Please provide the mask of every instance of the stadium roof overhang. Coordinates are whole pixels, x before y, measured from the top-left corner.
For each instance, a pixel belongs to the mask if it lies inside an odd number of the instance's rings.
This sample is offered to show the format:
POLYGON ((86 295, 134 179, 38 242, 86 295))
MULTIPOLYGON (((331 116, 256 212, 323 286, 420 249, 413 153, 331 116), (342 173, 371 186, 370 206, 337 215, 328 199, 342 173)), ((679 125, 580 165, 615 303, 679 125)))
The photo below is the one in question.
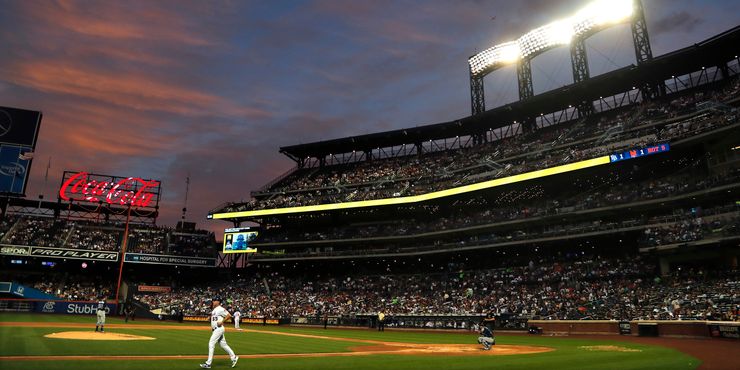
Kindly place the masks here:
POLYGON ((625 92, 646 83, 660 83, 674 76, 680 76, 713 66, 722 65, 735 58, 740 52, 740 25, 732 29, 696 44, 655 58, 651 61, 638 66, 629 66, 591 78, 581 83, 570 85, 538 95, 524 101, 519 101, 489 110, 482 114, 453 121, 363 135, 296 145, 281 147, 279 151, 294 160, 311 157, 321 158, 331 154, 370 151, 374 149, 426 142, 430 140, 439 140, 458 136, 478 134, 488 130, 507 126, 516 121, 520 122, 537 115, 560 111, 583 101, 591 101, 625 92))

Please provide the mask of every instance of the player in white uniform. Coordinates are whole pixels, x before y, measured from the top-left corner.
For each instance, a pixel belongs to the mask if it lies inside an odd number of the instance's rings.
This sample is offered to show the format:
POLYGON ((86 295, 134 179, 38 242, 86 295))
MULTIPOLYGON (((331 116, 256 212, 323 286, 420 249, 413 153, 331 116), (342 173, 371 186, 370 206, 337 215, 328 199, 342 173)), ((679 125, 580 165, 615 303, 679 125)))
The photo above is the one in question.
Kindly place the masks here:
POLYGON ((99 327, 100 331, 104 333, 105 317, 106 317, 105 306, 105 302, 104 298, 100 297, 102 298, 98 301, 97 308, 97 313, 96 311, 97 316, 96 329, 95 331, 97 332, 99 327))
POLYGON ((233 317, 234 317, 234 319, 235 329, 240 330, 240 322, 241 314, 239 310, 235 310, 233 317))
POLYGON ((225 328, 223 325, 224 321, 231 317, 228 311, 220 305, 221 301, 221 297, 213 297, 212 302, 213 310, 211 314, 210 321, 212 332, 209 342, 209 353, 207 361, 199 366, 202 368, 211 368, 216 342, 229 354, 232 364, 231 368, 235 367, 239 358, 235 354, 226 342, 225 337, 225 328))

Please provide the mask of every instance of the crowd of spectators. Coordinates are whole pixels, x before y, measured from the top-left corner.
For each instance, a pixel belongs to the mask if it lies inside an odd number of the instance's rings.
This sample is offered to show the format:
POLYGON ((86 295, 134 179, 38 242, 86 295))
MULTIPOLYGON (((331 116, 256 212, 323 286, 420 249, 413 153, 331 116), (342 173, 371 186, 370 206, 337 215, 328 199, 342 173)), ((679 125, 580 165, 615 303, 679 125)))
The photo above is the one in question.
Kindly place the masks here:
POLYGON ((647 146, 661 142, 674 141, 737 122, 737 116, 732 110, 722 109, 721 102, 713 105, 716 109, 708 109, 706 102, 718 102, 735 97, 739 93, 736 80, 729 88, 718 92, 699 92, 660 103, 646 103, 623 112, 596 117, 596 122, 583 120, 560 127, 556 125, 480 145, 439 152, 341 165, 302 169, 288 176, 265 191, 256 193, 254 199, 247 203, 229 204, 219 211, 238 211, 362 200, 418 194, 554 166, 608 154, 631 148, 647 146), (689 114, 685 118, 676 120, 677 114, 689 114))
POLYGON ((44 292, 65 300, 82 301, 95 301, 103 297, 107 299, 112 299, 112 284, 99 281, 94 281, 83 279, 74 279, 60 280, 51 278, 51 280, 47 280, 35 283, 32 287, 44 292))
POLYGON ((135 228, 130 231, 128 243, 128 251, 149 254, 156 254, 166 251, 168 243, 168 232, 169 231, 157 228, 135 228))
POLYGON ((122 238, 122 230, 109 227, 104 227, 84 226, 80 225, 74 228, 66 244, 66 245, 73 246, 77 249, 81 249, 107 251, 115 251, 119 249, 122 238))
POLYGON ((424 206, 424 216, 435 216, 434 221, 408 219, 357 226, 328 227, 324 228, 315 227, 308 230, 297 230, 293 228, 274 228, 266 231, 257 245, 264 243, 291 242, 364 238, 416 234, 435 231, 451 230, 480 225, 530 218, 564 214, 571 212, 676 196, 733 183, 740 181, 740 169, 735 169, 710 176, 697 178, 686 173, 702 160, 698 160, 687 166, 678 174, 656 179, 625 182, 616 174, 609 176, 599 176, 592 181, 580 181, 581 185, 578 194, 565 198, 553 198, 538 186, 513 190, 491 200, 480 197, 474 197, 461 202, 458 213, 432 206, 424 206))
POLYGON ((289 276, 276 272, 255 275, 233 281, 178 288, 169 293, 140 295, 135 297, 152 308, 181 311, 188 315, 204 315, 210 312, 209 297, 222 294, 229 309, 239 309, 245 317, 264 317, 279 318, 296 316, 313 317, 318 315, 351 316, 385 311, 388 315, 431 314, 479 314, 491 312, 529 318, 560 319, 667 319, 691 318, 736 320, 731 316, 734 306, 740 304, 740 275, 737 270, 721 271, 699 270, 660 277, 654 261, 638 256, 619 259, 580 255, 569 260, 543 258, 523 266, 507 267, 485 270, 467 270, 457 265, 438 273, 368 275, 364 274, 289 276))
MULTIPOLYGON (((78 249, 102 251, 117 251, 121 248, 125 226, 116 222, 103 222, 72 220, 57 218, 26 216, 7 216, 0 224, 0 243, 23 246, 39 246, 57 248, 78 249)), ((127 252, 137 253, 181 255, 211 257, 215 256, 215 235, 210 232, 199 230, 188 232, 179 231, 171 228, 151 225, 133 224, 129 230, 127 252)))
POLYGON ((423 238, 384 240, 374 243, 328 243, 317 246, 310 244, 301 245, 288 243, 290 248, 279 245, 268 246, 257 245, 259 252, 254 259, 269 258, 323 257, 347 255, 364 256, 393 253, 397 254, 416 253, 426 251, 449 251, 477 246, 488 247, 537 242, 556 237, 587 235, 594 237, 637 230, 645 233, 638 241, 639 247, 652 247, 658 245, 679 244, 702 239, 727 237, 740 235, 740 210, 735 203, 708 208, 702 210, 700 215, 696 213, 696 208, 674 210, 669 214, 664 214, 648 217, 637 215, 625 218, 606 220, 601 219, 552 223, 541 223, 476 231, 467 231, 433 234, 423 238))
POLYGON ((184 233, 172 232, 170 235, 169 254, 188 256, 211 256, 215 255, 215 242, 213 234, 204 232, 198 233, 184 233))
POLYGON ((703 239, 707 236, 713 236, 736 235, 740 234, 740 214, 737 212, 721 217, 717 217, 708 222, 698 215, 664 226, 645 229, 642 244, 648 246, 660 246, 691 242, 703 239))
POLYGON ((70 225, 63 220, 48 218, 24 218, 19 219, 11 228, 7 234, 3 236, 3 241, 8 244, 19 245, 33 245, 53 247, 60 247, 60 242, 66 237, 70 230, 70 225))
POLYGON ((43 272, 32 272, 20 273, 17 271, 0 271, 0 281, 12 281, 19 284, 39 290, 44 293, 57 297, 59 299, 81 301, 93 301, 97 300, 101 297, 108 299, 113 299, 114 287, 114 274, 100 274, 96 273, 80 274, 56 271, 52 273, 48 270, 43 272))

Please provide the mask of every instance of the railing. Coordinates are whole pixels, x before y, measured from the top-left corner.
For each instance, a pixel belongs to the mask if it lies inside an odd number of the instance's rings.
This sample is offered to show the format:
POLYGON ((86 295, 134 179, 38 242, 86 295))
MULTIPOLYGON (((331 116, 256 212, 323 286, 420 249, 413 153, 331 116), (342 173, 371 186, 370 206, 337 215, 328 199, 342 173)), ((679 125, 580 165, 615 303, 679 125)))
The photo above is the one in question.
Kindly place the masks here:
POLYGON ((299 168, 298 164, 282 174, 261 187, 258 190, 250 192, 252 196, 258 195, 266 191, 271 187, 277 183, 281 181, 292 174, 299 169, 299 168))

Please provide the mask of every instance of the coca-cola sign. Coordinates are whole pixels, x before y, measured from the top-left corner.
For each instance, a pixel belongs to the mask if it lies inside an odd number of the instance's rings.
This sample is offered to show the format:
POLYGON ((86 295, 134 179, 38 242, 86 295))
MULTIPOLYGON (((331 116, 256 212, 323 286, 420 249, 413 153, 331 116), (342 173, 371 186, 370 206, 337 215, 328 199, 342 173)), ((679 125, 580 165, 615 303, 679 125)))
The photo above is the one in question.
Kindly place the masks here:
POLYGON ((91 174, 84 172, 66 172, 58 195, 62 200, 71 201, 99 203, 103 202, 113 205, 139 207, 155 207, 158 201, 160 182, 155 180, 146 180, 141 178, 131 177, 126 178, 91 174))

